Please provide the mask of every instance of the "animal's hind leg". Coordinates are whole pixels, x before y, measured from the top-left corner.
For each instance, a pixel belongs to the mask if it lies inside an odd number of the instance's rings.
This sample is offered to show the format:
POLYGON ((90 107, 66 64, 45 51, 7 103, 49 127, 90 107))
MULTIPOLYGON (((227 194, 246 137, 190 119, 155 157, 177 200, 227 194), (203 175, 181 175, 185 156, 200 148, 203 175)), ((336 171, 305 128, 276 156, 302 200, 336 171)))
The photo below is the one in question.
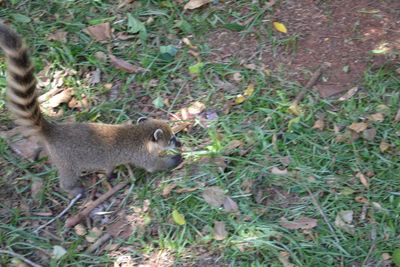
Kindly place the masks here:
POLYGON ((59 168, 59 173, 60 185, 61 189, 62 189, 68 193, 70 197, 74 197, 78 195, 79 194, 83 194, 84 190, 79 181, 80 177, 80 173, 79 173, 75 170, 68 168, 59 168))

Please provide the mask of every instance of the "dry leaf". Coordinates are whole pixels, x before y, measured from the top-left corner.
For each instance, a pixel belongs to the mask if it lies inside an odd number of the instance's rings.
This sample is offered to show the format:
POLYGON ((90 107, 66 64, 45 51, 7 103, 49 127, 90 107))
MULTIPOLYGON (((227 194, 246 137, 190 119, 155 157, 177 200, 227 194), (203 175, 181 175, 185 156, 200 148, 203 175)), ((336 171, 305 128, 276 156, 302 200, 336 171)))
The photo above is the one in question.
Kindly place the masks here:
POLYGON ((78 224, 74 226, 75 233, 79 236, 85 236, 87 234, 87 230, 85 226, 81 224, 78 224))
POLYGON ((202 193, 202 196, 207 203, 214 207, 218 207, 217 208, 224 204, 225 199, 225 195, 224 191, 220 188, 216 186, 206 188, 202 193))
POLYGON ((205 104, 202 103, 198 101, 197 101, 193 103, 187 108, 188 113, 192 115, 197 115, 204 111, 206 107, 205 104))
POLYGON ((238 210, 238 206, 236 202, 229 197, 226 197, 224 201, 223 206, 225 210, 225 211, 230 212, 237 212, 238 210))
POLYGON ((369 116, 368 115, 368 120, 376 122, 380 122, 384 121, 384 115, 381 113, 377 113, 373 114, 369 116))
POLYGON ((223 221, 215 221, 214 224, 214 239, 217 240, 223 240, 228 236, 228 232, 226 231, 225 224, 223 221))
POLYGON ((283 33, 287 33, 287 29, 285 25, 279 22, 273 22, 274 28, 278 31, 283 33))
POLYGON ((400 110, 399 108, 395 116, 394 121, 396 123, 398 123, 400 120, 400 110))
POLYGON ((379 146, 381 152, 383 153, 387 152, 390 148, 390 144, 386 142, 383 140, 382 140, 379 146))
POLYGON ((173 189, 177 186, 175 183, 171 183, 173 184, 170 184, 165 187, 164 188, 162 192, 162 196, 164 197, 168 197, 173 189))
POLYGON ((280 252, 280 253, 278 257, 279 261, 282 263, 283 267, 295 267, 295 265, 294 264, 290 262, 289 258, 290 256, 289 252, 285 251, 284 251, 280 252))
POLYGON ((361 203, 365 204, 368 203, 368 199, 364 198, 366 197, 361 196, 357 196, 356 195, 355 200, 357 203, 361 203))
POLYGON ((354 225, 351 224, 353 219, 353 211, 349 210, 344 210, 346 211, 340 211, 337 215, 335 221, 335 225, 340 229, 352 235, 356 234, 355 233, 355 229, 354 225))
POLYGON ((357 179, 358 177, 360 181, 364 186, 364 187, 368 189, 369 188, 369 184, 368 179, 363 173, 359 172, 356 175, 357 179))
POLYGON ((97 68, 96 70, 90 72, 89 75, 89 84, 92 85, 98 84, 101 80, 101 73, 100 69, 97 68))
POLYGON ((288 112, 293 115, 298 116, 300 116, 302 113, 302 111, 300 107, 297 103, 294 103, 290 105, 288 109, 288 112))
POLYGON ((94 243, 102 234, 102 230, 101 229, 97 227, 93 227, 85 237, 86 241, 90 243, 94 243))
POLYGON ((58 107, 60 104, 64 103, 68 103, 71 99, 73 95, 73 91, 72 88, 68 88, 51 97, 44 105, 49 107, 54 108, 58 107))
POLYGON ((365 130, 363 133, 363 138, 369 141, 373 141, 375 139, 377 132, 378 131, 374 128, 372 128, 365 130))
POLYGON ((180 123, 176 123, 171 129, 174 134, 178 133, 182 131, 192 124, 193 123, 187 122, 178 122, 180 123))
POLYGON ((315 122, 312 128, 317 130, 321 131, 323 130, 325 126, 323 118, 320 118, 316 121, 315 122))
POLYGON ((306 217, 302 217, 298 219, 293 221, 289 221, 285 218, 281 218, 280 223, 281 226, 287 229, 293 230, 302 229, 311 229, 317 226, 317 219, 310 218, 306 217))
POLYGON ((175 190, 176 193, 187 193, 195 191, 199 189, 199 187, 194 187, 190 188, 180 188, 175 190))
POLYGON ((211 2, 213 0, 190 0, 184 7, 185 10, 188 9, 190 10, 198 8, 206 4, 211 2))
POLYGON ((345 93, 344 95, 339 98, 339 101, 344 101, 349 99, 354 96, 357 92, 359 92, 361 88, 359 87, 354 87, 352 88, 345 93))
POLYGON ((245 90, 244 91, 243 95, 246 97, 247 97, 251 96, 254 92, 255 89, 254 84, 249 84, 245 90))
POLYGON ((89 35, 95 40, 100 42, 105 41, 109 39, 111 39, 111 30, 110 23, 108 22, 104 22, 106 23, 103 23, 87 27, 83 31, 89 35))
POLYGON ((288 173, 287 169, 280 169, 277 167, 272 167, 270 171, 271 171, 272 174, 279 175, 287 175, 288 173))
POLYGON ((242 76, 241 73, 237 72, 235 73, 234 73, 232 77, 234 81, 239 82, 242 80, 242 76))
POLYGON ((228 144, 225 148, 226 151, 229 152, 230 152, 235 149, 243 147, 244 144, 243 141, 239 140, 233 140, 228 143, 228 144))
POLYGON ((349 126, 347 127, 351 130, 357 133, 360 133, 367 129, 368 125, 367 123, 361 122, 359 123, 353 123, 349 126))
POLYGON ((240 95, 237 95, 235 100, 235 104, 238 105, 244 102, 246 99, 243 95, 239 94, 240 95))
POLYGON ((51 40, 58 41, 63 42, 61 43, 66 43, 67 41, 67 32, 63 31, 57 31, 53 33, 48 36, 47 39, 51 41, 51 40))
POLYGON ((109 54, 110 61, 112 65, 118 69, 125 71, 129 73, 136 73, 144 70, 143 69, 143 68, 135 66, 122 59, 118 58, 111 54, 109 54))

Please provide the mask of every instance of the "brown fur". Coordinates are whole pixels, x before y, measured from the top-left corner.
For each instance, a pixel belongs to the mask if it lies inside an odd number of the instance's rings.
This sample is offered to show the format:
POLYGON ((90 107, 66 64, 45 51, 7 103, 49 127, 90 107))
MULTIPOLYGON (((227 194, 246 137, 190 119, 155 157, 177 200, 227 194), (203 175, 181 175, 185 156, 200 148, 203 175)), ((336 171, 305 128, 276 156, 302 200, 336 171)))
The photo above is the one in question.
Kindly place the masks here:
POLYGON ((40 138, 49 154, 52 162, 58 168, 60 179, 60 186, 73 197, 84 190, 80 187, 79 178, 83 171, 104 171, 110 175, 115 166, 122 164, 133 164, 150 172, 175 168, 182 160, 180 154, 174 155, 169 155, 163 152, 180 146, 167 123, 159 120, 147 119, 142 121, 135 125, 115 125, 91 123, 84 124, 76 123, 60 124, 48 122, 41 113, 36 94, 36 81, 34 77, 34 71, 26 47, 18 35, 7 27, 0 23, 0 46, 6 54, 8 66, 7 85, 8 107, 13 114, 18 124, 23 125, 27 133, 32 134, 40 138))

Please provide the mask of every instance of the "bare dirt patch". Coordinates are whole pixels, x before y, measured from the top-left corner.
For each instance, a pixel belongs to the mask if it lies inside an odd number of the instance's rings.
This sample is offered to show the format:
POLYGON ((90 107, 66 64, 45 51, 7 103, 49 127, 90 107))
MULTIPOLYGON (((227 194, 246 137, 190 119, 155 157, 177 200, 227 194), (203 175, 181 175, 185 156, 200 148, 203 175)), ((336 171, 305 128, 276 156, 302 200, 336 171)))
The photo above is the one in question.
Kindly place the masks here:
POLYGON ((298 36, 295 48, 284 45, 273 47, 268 37, 259 33, 248 35, 242 39, 240 33, 227 30, 218 30, 209 34, 207 40, 214 52, 215 60, 225 60, 234 56, 240 61, 248 63, 258 62, 264 64, 274 72, 283 71, 287 78, 304 84, 311 72, 324 62, 329 63, 330 67, 324 74, 323 79, 315 86, 322 97, 329 97, 347 90, 354 86, 359 84, 365 70, 370 66, 380 66, 389 60, 393 62, 398 58, 400 47, 400 1, 395 0, 387 1, 374 1, 366 0, 352 1, 344 0, 326 1, 304 0, 288 0, 276 5, 272 17, 270 11, 264 15, 264 23, 269 24, 273 21, 279 21, 285 24, 289 31, 287 35, 274 32, 275 37, 279 35, 280 40, 289 36, 298 36), (384 54, 373 54, 372 50, 384 50, 384 54))

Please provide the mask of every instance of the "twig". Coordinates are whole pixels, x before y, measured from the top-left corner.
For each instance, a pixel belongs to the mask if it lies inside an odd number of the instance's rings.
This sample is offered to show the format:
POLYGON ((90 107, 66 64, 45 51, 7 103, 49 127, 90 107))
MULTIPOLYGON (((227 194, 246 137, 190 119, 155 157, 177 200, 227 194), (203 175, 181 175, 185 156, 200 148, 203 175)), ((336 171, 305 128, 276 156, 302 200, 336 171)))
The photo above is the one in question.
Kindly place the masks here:
POLYGON ((71 217, 66 220, 65 227, 70 228, 74 226, 80 222, 83 219, 88 216, 91 211, 100 204, 109 198, 128 184, 128 182, 124 182, 119 184, 118 184, 110 190, 108 191, 97 199, 88 204, 84 209, 77 214, 71 217))
POLYGON ((96 242, 91 245, 86 251, 88 253, 92 253, 98 249, 99 247, 112 238, 112 235, 108 233, 103 234, 100 238, 96 240, 96 242))
POLYGON ((36 234, 38 234, 40 230, 41 230, 52 223, 56 220, 62 217, 67 211, 71 209, 76 202, 82 197, 82 194, 78 194, 75 198, 71 200, 67 207, 60 213, 55 217, 49 221, 45 224, 38 227, 34 232, 36 234))
POLYGON ((10 250, 6 250, 0 249, 0 254, 7 254, 19 259, 28 264, 34 267, 42 267, 42 265, 37 264, 33 262, 21 255, 10 250))
POLYGON ((325 65, 323 63, 322 65, 318 67, 318 68, 312 75, 310 79, 307 83, 295 98, 292 103, 293 105, 297 105, 304 97, 308 90, 312 88, 318 80, 322 73, 323 69, 325 69, 325 65))

